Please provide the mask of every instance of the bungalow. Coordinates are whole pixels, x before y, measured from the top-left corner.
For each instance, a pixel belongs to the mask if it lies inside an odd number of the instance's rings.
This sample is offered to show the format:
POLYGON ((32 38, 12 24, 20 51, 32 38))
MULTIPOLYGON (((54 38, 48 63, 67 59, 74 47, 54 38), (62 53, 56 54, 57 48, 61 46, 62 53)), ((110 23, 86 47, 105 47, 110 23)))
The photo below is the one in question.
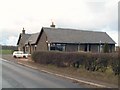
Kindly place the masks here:
POLYGON ((42 27, 41 31, 39 33, 31 34, 25 34, 25 32, 23 28, 23 32, 19 37, 18 42, 17 44, 20 49, 25 51, 31 53, 35 51, 48 51, 55 50, 59 51, 74 52, 80 51, 91 52, 103 52, 103 47, 105 44, 106 43, 108 44, 109 52, 111 52, 115 51, 115 41, 113 41, 111 37, 105 32, 91 31, 80 30, 72 29, 59 28, 51 27, 42 27))

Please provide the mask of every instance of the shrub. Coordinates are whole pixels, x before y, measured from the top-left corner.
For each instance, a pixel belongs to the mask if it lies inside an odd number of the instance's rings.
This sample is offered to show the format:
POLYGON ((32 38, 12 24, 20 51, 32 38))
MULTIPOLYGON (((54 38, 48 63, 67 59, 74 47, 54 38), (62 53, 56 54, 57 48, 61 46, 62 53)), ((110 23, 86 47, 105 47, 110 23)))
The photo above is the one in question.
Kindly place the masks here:
POLYGON ((116 72, 118 75, 119 71, 119 67, 120 69, 119 65, 118 60, 119 62, 117 55, 119 54, 115 53, 91 53, 75 52, 67 52, 51 51, 43 51, 39 52, 34 52, 32 55, 32 60, 33 60, 38 63, 43 64, 50 64, 55 65, 59 67, 69 67, 71 66, 75 68, 80 68, 80 66, 84 66, 86 70, 94 71, 98 71, 105 72, 108 66, 111 66, 113 70, 113 71, 116 75, 116 72))
POLYGON ((96 66, 96 71, 99 70, 103 72, 105 72, 107 68, 108 64, 108 62, 110 59, 109 58, 109 54, 101 53, 97 59, 97 66, 96 64, 97 68, 96 66))
POLYGON ((109 51, 109 47, 107 43, 105 43, 103 49, 104 53, 108 53, 109 51))
POLYGON ((111 64, 113 71, 115 75, 120 75, 120 47, 118 52, 119 53, 117 53, 113 55, 110 56, 112 56, 111 60, 111 64))

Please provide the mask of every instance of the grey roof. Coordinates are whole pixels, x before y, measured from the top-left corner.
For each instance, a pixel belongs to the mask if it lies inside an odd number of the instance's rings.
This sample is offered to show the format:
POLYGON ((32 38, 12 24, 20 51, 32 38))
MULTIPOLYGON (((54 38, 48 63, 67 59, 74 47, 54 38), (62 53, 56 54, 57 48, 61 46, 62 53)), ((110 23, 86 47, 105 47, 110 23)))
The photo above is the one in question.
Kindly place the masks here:
POLYGON ((18 40, 17 45, 19 45, 20 41, 23 45, 25 43, 27 39, 32 35, 30 34, 25 34, 21 33, 18 40))
POLYGON ((115 44, 115 40, 114 42, 111 37, 105 32, 91 31, 80 30, 72 29, 55 28, 51 28, 43 27, 43 29, 45 32, 48 38, 48 41, 52 42, 65 43, 101 43, 99 42, 104 43, 115 44))
POLYGON ((27 39, 29 40, 26 40, 25 44, 28 44, 28 42, 31 44, 35 44, 38 38, 39 34, 40 33, 33 33, 35 34, 31 34, 31 36, 27 39))

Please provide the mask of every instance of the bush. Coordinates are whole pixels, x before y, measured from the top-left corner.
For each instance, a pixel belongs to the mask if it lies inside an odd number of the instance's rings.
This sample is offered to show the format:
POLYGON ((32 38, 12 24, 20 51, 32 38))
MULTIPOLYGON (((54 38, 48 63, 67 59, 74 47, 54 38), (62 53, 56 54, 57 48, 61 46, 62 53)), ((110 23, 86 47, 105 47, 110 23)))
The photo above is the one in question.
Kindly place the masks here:
POLYGON ((86 67, 84 68, 87 70, 94 71, 98 71, 105 72, 108 66, 111 66, 113 70, 113 72, 118 74, 119 73, 119 69, 118 60, 119 62, 117 55, 119 54, 115 53, 92 53, 76 52, 61 52, 57 51, 59 52, 55 51, 42 51, 40 52, 34 52, 32 55, 32 60, 33 60, 38 63, 43 64, 50 64, 55 65, 59 67, 69 67, 71 66, 75 68, 80 68, 80 66, 86 67))
POLYGON ((56 52, 52 51, 49 52, 45 51, 47 52, 43 51, 45 52, 34 52, 32 55, 32 60, 34 60, 36 62, 43 64, 53 64, 59 66, 69 66, 73 65, 73 63, 79 62, 80 65, 82 65, 83 61, 85 57, 85 56, 82 52, 81 54, 77 53, 73 53, 63 52, 58 52, 54 51, 56 52))
POLYGON ((111 64, 113 71, 115 75, 120 75, 120 47, 118 52, 119 53, 117 53, 113 55, 110 56, 112 56, 111 60, 111 64))
POLYGON ((106 42, 103 48, 104 53, 109 53, 109 47, 107 43, 106 42))

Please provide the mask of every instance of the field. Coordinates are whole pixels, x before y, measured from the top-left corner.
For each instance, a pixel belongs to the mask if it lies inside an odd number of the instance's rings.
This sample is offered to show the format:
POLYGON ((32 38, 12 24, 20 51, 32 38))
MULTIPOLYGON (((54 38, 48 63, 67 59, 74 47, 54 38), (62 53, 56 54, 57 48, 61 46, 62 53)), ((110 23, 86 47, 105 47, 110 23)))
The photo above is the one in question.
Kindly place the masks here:
POLYGON ((0 54, 12 54, 13 50, 0 50, 0 54))

